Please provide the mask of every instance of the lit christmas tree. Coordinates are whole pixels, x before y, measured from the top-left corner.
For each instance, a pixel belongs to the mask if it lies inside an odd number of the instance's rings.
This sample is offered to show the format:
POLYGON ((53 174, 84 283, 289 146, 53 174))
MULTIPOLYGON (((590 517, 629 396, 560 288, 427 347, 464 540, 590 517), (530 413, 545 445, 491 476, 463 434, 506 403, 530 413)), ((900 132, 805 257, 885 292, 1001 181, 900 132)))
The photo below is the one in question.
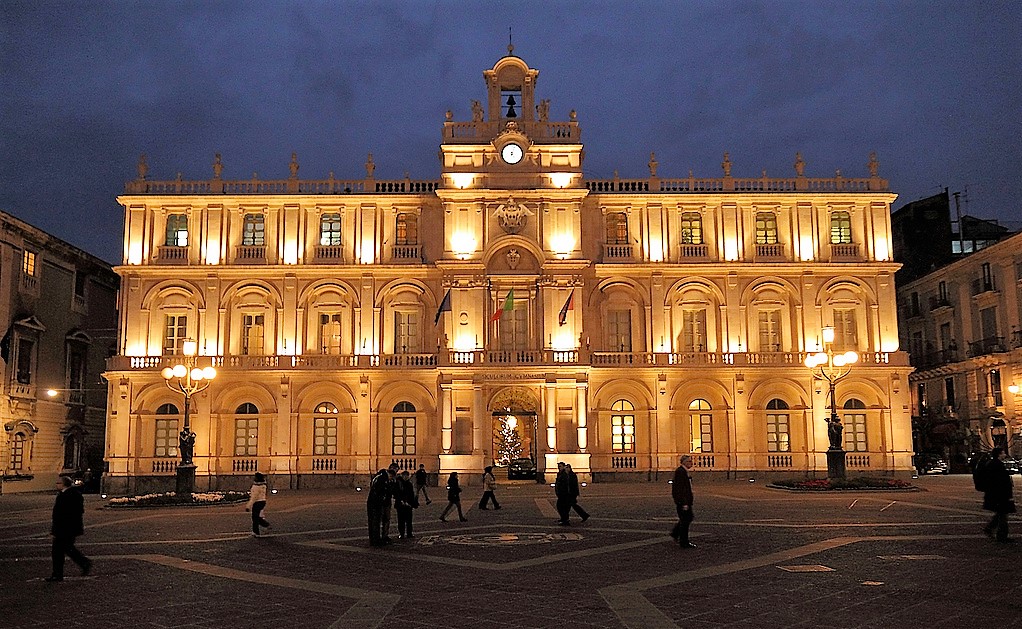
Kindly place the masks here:
POLYGON ((500 421, 498 426, 495 431, 495 440, 497 444, 496 463, 499 466, 507 466, 511 460, 521 456, 522 448, 522 444, 521 439, 517 431, 517 422, 509 421, 500 421))

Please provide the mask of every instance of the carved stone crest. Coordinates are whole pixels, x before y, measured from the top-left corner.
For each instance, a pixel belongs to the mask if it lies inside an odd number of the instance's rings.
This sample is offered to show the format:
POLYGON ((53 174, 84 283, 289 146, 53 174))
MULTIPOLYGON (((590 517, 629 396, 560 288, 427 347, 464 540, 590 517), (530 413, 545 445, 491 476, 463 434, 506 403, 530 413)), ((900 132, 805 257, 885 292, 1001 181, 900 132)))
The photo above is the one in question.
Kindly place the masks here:
POLYGON ((517 234, 525 227, 528 217, 534 214, 525 204, 516 202, 513 197, 509 197, 506 203, 499 204, 493 212, 493 216, 497 219, 498 223, 505 233, 510 234, 517 234))
POLYGON ((508 264, 509 268, 513 270, 517 268, 521 258, 520 254, 516 248, 512 248, 507 251, 506 257, 508 264))

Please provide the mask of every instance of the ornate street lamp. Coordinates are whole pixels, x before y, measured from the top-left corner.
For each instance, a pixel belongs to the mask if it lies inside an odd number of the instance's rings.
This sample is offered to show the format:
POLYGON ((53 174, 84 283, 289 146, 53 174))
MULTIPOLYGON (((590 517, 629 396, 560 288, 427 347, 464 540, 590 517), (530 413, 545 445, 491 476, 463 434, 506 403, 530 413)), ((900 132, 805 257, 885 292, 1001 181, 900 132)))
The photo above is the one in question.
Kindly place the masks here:
POLYGON ((184 395, 184 424, 179 436, 179 448, 181 459, 177 467, 176 495, 180 497, 192 494, 194 487, 196 465, 192 461, 196 434, 190 428, 190 403, 191 397, 205 390, 216 376, 216 370, 211 366, 200 368, 195 366, 196 342, 188 338, 183 344, 183 361, 172 366, 165 367, 161 374, 169 388, 184 395))
POLYGON ((835 337, 834 327, 823 327, 824 351, 807 355, 804 365, 811 370, 814 380, 825 380, 829 385, 830 416, 827 421, 830 446, 827 452, 828 470, 828 478, 837 478, 842 479, 846 477, 845 456, 842 439, 843 428, 837 411, 835 390, 837 382, 849 374, 852 364, 858 361, 858 354, 853 351, 835 354, 832 347, 835 337))

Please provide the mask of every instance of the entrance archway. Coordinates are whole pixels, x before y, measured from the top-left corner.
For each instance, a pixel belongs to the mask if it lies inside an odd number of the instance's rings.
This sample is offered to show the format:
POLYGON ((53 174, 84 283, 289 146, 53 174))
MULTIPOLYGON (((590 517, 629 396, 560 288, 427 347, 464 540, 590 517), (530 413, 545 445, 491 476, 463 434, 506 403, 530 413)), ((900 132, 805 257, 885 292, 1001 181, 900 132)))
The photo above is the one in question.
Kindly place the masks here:
POLYGON ((491 464, 497 467, 506 467, 514 458, 529 458, 537 467, 541 458, 539 448, 537 413, 538 407, 536 398, 527 389, 516 387, 501 390, 491 399, 490 408, 492 414, 491 437, 491 464))

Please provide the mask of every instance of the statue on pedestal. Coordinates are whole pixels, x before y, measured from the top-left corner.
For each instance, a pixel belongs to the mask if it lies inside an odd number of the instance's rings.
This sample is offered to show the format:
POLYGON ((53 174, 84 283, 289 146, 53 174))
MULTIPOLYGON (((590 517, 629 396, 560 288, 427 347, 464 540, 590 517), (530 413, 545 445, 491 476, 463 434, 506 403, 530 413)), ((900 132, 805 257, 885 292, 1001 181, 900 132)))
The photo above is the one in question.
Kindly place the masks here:
POLYGON ((839 418, 835 417, 827 420, 828 426, 828 436, 830 443, 830 450, 843 450, 843 445, 842 440, 843 426, 839 418))
POLYGON ((182 429, 179 436, 179 448, 181 456, 181 465, 192 465, 194 446, 196 435, 195 433, 186 429, 182 429))

